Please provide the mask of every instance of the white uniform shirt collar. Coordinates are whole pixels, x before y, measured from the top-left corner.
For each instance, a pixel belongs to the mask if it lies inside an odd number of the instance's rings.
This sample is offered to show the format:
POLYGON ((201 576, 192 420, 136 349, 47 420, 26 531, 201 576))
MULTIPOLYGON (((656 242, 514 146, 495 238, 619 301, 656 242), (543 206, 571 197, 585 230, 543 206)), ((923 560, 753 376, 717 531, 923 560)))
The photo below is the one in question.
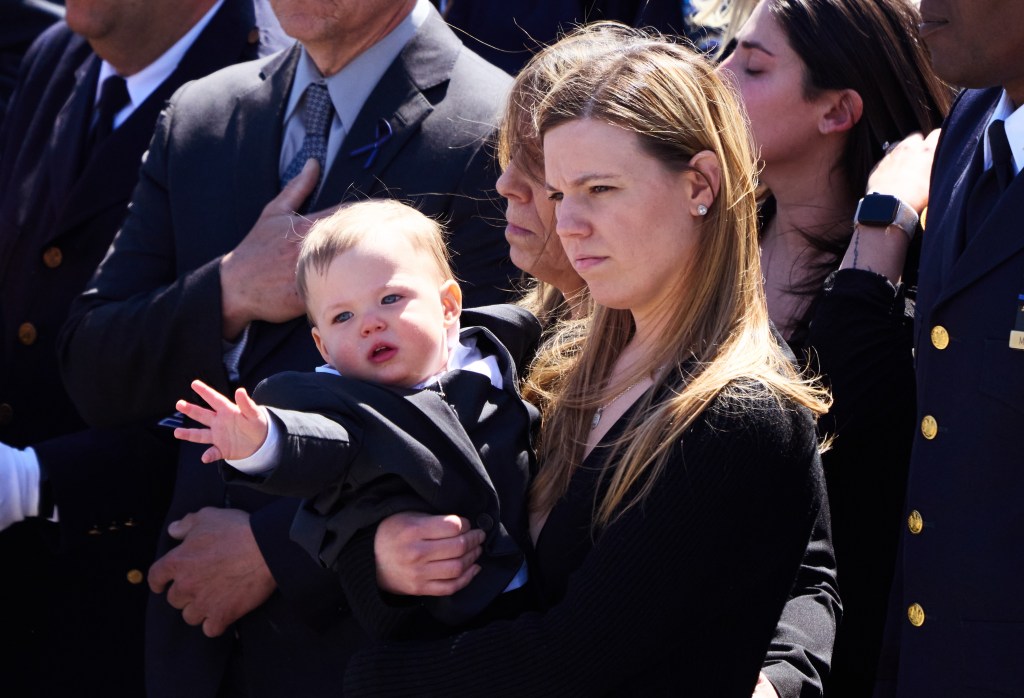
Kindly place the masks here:
MULTIPOLYGON (((119 127, 175 70, 183 57, 223 4, 224 0, 218 0, 198 22, 172 46, 153 62, 133 75, 125 78, 127 89, 131 102, 114 117, 114 128, 119 127)), ((94 104, 98 101, 103 83, 107 77, 118 74, 105 59, 101 64, 94 104)))
POLYGON ((992 154, 987 130, 992 121, 1003 119, 1007 137, 1013 157, 1015 174, 1019 173, 1024 165, 1024 106, 1015 109, 1005 89, 1001 98, 994 110, 986 126, 984 134, 984 168, 988 169, 992 163, 992 154))

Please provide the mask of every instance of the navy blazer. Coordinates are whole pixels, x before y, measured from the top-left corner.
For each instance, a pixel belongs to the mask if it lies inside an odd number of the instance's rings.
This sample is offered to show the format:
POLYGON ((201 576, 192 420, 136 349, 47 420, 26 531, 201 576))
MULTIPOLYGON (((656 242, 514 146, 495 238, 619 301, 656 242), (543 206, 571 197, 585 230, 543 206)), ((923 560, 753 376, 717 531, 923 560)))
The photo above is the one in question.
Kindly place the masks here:
MULTIPOLYGON (((120 423, 142 415, 155 420, 166 415, 197 376, 223 393, 233 389, 223 365, 219 261, 246 236, 267 202, 278 193, 282 116, 299 54, 296 46, 271 58, 232 67, 185 86, 175 95, 159 119, 128 218, 86 292, 76 301, 61 339, 61 364, 69 392, 85 418, 95 424, 120 423)), ((495 178, 487 141, 511 77, 467 51, 434 10, 371 93, 324 181, 317 207, 347 199, 390 195, 413 201, 426 213, 446 220, 457 273, 464 280, 467 305, 503 299, 513 274, 501 228, 480 217, 495 178), (381 118, 387 118, 394 132, 368 169, 365 156, 348 156, 354 149, 372 142, 381 118)), ((261 494, 247 487, 225 485, 217 470, 200 463, 201 447, 182 444, 169 520, 210 505, 249 511, 252 530, 278 587, 267 603, 241 619, 227 635, 212 640, 184 621, 162 596, 152 596, 147 616, 147 678, 151 695, 206 695, 214 692, 234 658, 236 636, 245 647, 240 666, 256 695, 336 695, 341 688, 339 666, 364 637, 348 618, 338 581, 288 538, 298 501, 261 494)), ((253 322, 239 369, 241 384, 251 391, 266 376, 288 370, 310 370, 321 362, 304 317, 280 324, 253 322)), ((167 551, 176 542, 164 535, 159 550, 167 551)))
POLYGON ((900 696, 949 695, 963 696, 1018 695, 1024 682, 1024 597, 1020 593, 1024 562, 1024 466, 1020 445, 1021 425, 1024 421, 1024 352, 1009 346, 1024 287, 1024 178, 1018 175, 962 252, 965 199, 978 173, 970 165, 1001 89, 963 92, 946 121, 934 162, 916 308, 916 358, 918 419, 909 476, 901 563, 890 612, 886 656, 890 676, 878 693, 896 692, 900 696), (891 674, 898 655, 898 675, 891 674))

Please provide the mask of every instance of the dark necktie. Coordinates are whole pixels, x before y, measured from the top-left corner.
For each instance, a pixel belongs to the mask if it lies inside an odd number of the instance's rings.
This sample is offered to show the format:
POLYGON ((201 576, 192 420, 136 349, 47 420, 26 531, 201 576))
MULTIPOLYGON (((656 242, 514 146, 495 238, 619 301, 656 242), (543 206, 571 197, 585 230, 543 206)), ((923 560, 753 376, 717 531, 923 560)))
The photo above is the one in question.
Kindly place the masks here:
MULTIPOLYGON (((1015 175, 1013 160, 1003 120, 996 120, 991 123, 988 129, 989 142, 992 153, 992 166, 978 177, 969 195, 966 207, 965 244, 969 244, 972 238, 982 226, 1015 175)), ((983 140, 979 145, 979 156, 983 154, 983 140)))
POLYGON ((89 144, 90 152, 114 130, 114 116, 130 103, 130 98, 126 85, 125 79, 116 75, 112 75, 105 80, 101 88, 100 98, 94 113, 94 119, 90 133, 89 144))
POLYGON ((282 188, 300 172, 309 158, 315 158, 320 164, 321 171, 317 186, 309 200, 314 200, 324 176, 328 139, 334 114, 334 108, 327 88, 324 83, 311 83, 305 90, 303 106, 303 122, 305 130, 304 140, 300 149, 289 163, 281 177, 282 188))

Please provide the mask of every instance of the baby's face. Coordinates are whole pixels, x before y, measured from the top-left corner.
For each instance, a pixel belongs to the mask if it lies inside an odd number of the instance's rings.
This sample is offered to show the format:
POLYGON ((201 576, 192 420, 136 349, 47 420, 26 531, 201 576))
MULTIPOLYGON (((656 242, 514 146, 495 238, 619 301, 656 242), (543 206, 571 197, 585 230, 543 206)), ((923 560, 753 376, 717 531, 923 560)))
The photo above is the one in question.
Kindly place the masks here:
POLYGON ((429 255, 392 236, 382 240, 366 240, 335 258, 323 276, 312 271, 307 280, 307 307, 314 322, 313 337, 324 359, 344 376, 404 387, 413 387, 446 367, 448 355, 447 342, 448 330, 456 325, 461 308, 461 292, 453 279, 442 279, 429 255))

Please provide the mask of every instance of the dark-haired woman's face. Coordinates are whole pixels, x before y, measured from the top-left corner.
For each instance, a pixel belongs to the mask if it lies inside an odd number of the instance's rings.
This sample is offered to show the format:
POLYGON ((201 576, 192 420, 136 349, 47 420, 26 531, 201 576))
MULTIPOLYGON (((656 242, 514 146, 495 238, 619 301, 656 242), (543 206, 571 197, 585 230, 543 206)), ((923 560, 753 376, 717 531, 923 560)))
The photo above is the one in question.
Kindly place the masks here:
POLYGON ((530 163, 530 167, 522 167, 514 159, 508 165, 497 181, 496 187, 499 194, 507 199, 506 216, 507 225, 505 235, 510 247, 510 259, 519 269, 557 288, 565 294, 569 294, 581 288, 585 284, 572 268, 554 231, 555 222, 554 203, 549 200, 543 183, 533 173, 543 176, 543 163, 530 163))
POLYGON ((819 98, 806 98, 804 86, 806 66, 791 46, 783 29, 769 11, 769 3, 761 1, 739 34, 736 49, 722 64, 719 70, 728 72, 739 89, 750 120, 752 133, 765 167, 766 181, 770 184, 772 171, 780 172, 789 164, 804 162, 818 132, 822 104, 819 98))

